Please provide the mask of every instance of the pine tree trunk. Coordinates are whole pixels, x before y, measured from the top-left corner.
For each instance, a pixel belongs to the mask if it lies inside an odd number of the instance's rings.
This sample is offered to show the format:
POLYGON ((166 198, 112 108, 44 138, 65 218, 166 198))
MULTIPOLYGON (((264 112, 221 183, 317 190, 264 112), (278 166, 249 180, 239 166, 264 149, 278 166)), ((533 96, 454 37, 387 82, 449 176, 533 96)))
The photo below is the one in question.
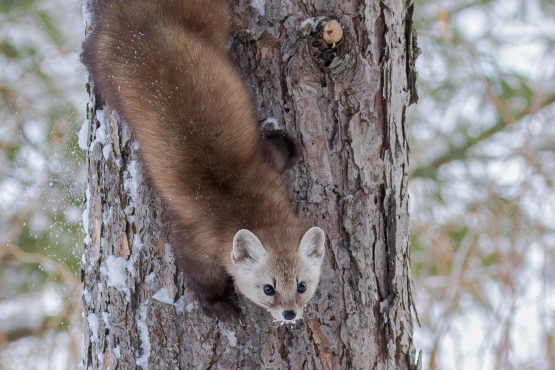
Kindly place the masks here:
POLYGON ((168 239, 167 219, 161 201, 151 189, 141 166, 140 150, 128 128, 116 119, 108 104, 100 108, 94 97, 94 80, 90 84, 88 151, 88 180, 84 218, 86 236, 82 272, 84 284, 84 367, 95 369, 417 369, 413 343, 412 286, 409 256, 408 197, 407 188, 408 150, 405 114, 407 106, 416 100, 414 63, 417 52, 411 9, 407 0, 333 0, 232 0, 236 26, 230 48, 234 60, 254 94, 261 122, 285 128, 302 143, 302 160, 287 175, 292 203, 300 215, 325 230, 328 241, 320 288, 305 310, 304 319, 291 326, 274 323, 267 312, 242 299, 243 323, 233 324, 219 322, 203 315, 191 294, 185 289, 182 275, 176 269, 168 239), (322 42, 322 27, 330 18, 340 22, 344 37, 335 45, 322 42))

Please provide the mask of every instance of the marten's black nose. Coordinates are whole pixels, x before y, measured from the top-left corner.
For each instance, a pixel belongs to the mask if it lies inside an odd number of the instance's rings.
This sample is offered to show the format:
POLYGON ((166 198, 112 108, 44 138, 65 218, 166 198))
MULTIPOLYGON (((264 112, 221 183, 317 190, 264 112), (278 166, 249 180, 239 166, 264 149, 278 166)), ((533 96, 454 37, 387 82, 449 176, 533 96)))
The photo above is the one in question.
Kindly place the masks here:
POLYGON ((295 318, 296 316, 296 312, 291 310, 289 311, 283 311, 282 316, 287 320, 291 320, 295 318))

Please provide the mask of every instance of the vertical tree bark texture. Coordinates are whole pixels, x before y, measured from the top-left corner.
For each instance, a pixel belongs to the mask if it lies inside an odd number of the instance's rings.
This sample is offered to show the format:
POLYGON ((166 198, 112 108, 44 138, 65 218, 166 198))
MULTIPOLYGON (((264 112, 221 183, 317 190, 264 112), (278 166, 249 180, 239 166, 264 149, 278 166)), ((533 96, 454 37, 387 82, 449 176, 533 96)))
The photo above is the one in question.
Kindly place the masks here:
POLYGON ((230 47, 233 58, 253 92, 262 124, 284 127, 302 143, 302 160, 287 175, 292 202, 302 217, 323 228, 329 238, 319 291, 306 308, 304 319, 291 326, 274 323, 266 311, 242 299, 243 323, 222 323, 204 316, 174 265, 162 204, 144 176, 138 147, 127 127, 112 113, 108 101, 101 111, 94 97, 94 80, 88 109, 89 125, 87 166, 89 174, 84 222, 87 233, 83 265, 84 294, 85 368, 105 369, 416 369, 411 308, 413 304, 409 252, 408 203, 407 184, 408 154, 405 113, 407 106, 416 100, 414 63, 417 49, 408 0, 233 0, 235 31, 230 47), (320 41, 322 25, 331 18, 343 25, 343 39, 335 46, 320 41))

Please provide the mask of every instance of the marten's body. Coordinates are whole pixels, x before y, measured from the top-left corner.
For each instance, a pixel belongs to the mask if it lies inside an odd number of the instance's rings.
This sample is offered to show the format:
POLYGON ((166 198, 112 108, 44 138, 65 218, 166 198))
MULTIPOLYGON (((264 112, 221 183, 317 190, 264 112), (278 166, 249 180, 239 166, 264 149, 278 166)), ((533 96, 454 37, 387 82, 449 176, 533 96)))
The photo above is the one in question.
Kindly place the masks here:
MULTIPOLYGON (((312 295, 317 284, 323 252, 324 236, 320 229, 314 228, 305 234, 306 230, 291 209, 280 172, 292 158, 276 155, 291 152, 274 146, 263 139, 257 124, 248 91, 230 62, 225 46, 228 40, 231 19, 226 3, 219 0, 106 0, 93 3, 93 29, 83 44, 82 60, 91 74, 95 89, 131 128, 140 146, 140 151, 150 178, 171 211, 173 222, 171 242, 177 263, 184 272, 205 310, 220 317, 238 312, 229 275, 233 277, 235 284, 244 295, 281 317, 279 311, 296 309, 312 295), (312 281, 313 288, 299 299, 284 291, 297 288, 299 281, 312 281), (267 284, 273 284, 276 294, 263 297, 253 296, 251 289, 262 291, 267 284), (295 275, 296 285, 292 287, 291 276, 295 275)), ((292 149, 290 140, 282 137, 283 141, 292 149)))

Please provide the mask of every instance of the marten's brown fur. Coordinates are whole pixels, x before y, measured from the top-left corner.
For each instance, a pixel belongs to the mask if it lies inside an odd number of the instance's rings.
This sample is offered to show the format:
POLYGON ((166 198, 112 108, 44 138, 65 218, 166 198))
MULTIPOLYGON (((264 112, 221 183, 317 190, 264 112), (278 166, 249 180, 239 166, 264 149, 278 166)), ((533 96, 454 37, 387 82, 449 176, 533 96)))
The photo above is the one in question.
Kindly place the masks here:
POLYGON ((229 59, 226 49, 230 31, 231 17, 226 3, 220 0, 104 0, 93 2, 93 28, 83 44, 82 60, 92 77, 95 89, 131 128, 140 146, 141 155, 152 182, 170 208, 174 223, 171 242, 178 266, 183 270, 206 312, 222 317, 238 312, 230 275, 241 292, 258 304, 275 310, 274 316, 282 315, 280 310, 291 310, 311 296, 318 282, 324 239, 323 234, 314 227, 309 235, 292 210, 279 172, 292 163, 298 151, 291 139, 282 133, 268 135, 269 142, 263 139, 253 112, 251 97, 229 59), (296 290, 300 281, 290 282, 304 273, 303 279, 311 281, 314 289, 300 300, 285 292, 268 303, 243 290, 258 289, 261 293, 264 286, 273 282, 277 290, 296 290), (255 269, 260 269, 255 279, 265 280, 241 283, 255 269), (306 261, 313 261, 310 271, 306 270, 306 261), (299 244, 305 254, 300 256, 299 244))

